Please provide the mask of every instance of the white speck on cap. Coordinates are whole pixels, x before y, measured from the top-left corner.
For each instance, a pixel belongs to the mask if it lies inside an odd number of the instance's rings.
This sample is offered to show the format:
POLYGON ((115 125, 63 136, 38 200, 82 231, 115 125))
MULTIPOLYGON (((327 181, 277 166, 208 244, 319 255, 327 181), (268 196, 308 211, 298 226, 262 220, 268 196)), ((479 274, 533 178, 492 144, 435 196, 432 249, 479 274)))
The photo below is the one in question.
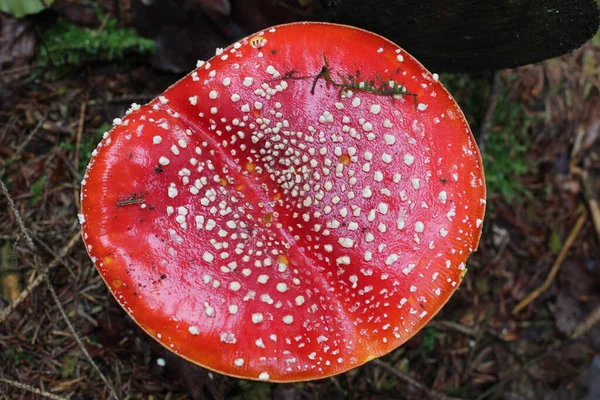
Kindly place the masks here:
POLYGON ((398 261, 399 257, 398 254, 392 253, 387 258, 385 262, 386 265, 391 265, 397 261, 398 261))
POLYGON ((384 203, 379 203, 378 207, 378 211, 382 214, 387 214, 389 208, 388 204, 384 203))
POLYGON ((263 321, 264 319, 264 318, 263 314, 259 313, 255 313, 254 315, 253 313, 251 318, 253 323, 257 324, 263 321))
POLYGON ((163 156, 162 155, 159 159, 159 164, 163 166, 169 165, 170 161, 167 157, 163 156))
POLYGON ((420 221, 417 221, 415 224, 415 231, 419 233, 423 232, 424 228, 424 224, 420 221))
POLYGON ((342 247, 348 248, 352 248, 354 244, 354 240, 350 238, 340 238, 338 241, 342 247))
POLYGON ((447 193, 445 191, 441 191, 438 196, 438 200, 439 199, 441 203, 446 204, 447 198, 447 193))
POLYGON ((336 259, 336 262, 341 265, 350 265, 350 261, 351 261, 349 256, 341 256, 336 259))
POLYGON ((403 268, 402 271, 405 275, 408 275, 416 266, 416 264, 410 263, 412 264, 408 264, 407 267, 403 268))
POLYGON ((282 293, 286 292, 288 288, 286 283, 282 282, 281 282, 277 284, 276 287, 277 290, 282 293))
POLYGON ((266 381, 270 378, 270 375, 266 372, 261 372, 259 376, 258 377, 259 380, 266 381))

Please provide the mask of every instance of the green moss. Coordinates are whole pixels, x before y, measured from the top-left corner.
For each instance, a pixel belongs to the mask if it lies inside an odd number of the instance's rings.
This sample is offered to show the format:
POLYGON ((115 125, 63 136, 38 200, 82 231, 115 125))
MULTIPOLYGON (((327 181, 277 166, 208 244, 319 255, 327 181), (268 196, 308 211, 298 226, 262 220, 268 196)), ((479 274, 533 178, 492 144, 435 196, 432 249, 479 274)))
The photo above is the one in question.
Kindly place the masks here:
POLYGON ((503 89, 499 96, 483 156, 484 167, 486 172, 487 191, 490 197, 495 194, 501 194, 507 203, 513 204, 524 197, 531 197, 531 193, 522 183, 522 177, 536 168, 536 164, 528 154, 532 145, 529 135, 530 129, 535 120, 526 114, 522 103, 516 102, 508 97, 508 89, 503 89))
POLYGON ((422 354, 426 354, 430 353, 435 350, 435 345, 437 340, 440 335, 440 332, 433 328, 425 328, 423 334, 422 341, 419 350, 422 354))
POLYGON ((9 347, 4 350, 3 355, 0 359, 2 358, 8 361, 15 366, 23 364, 35 365, 36 360, 34 356, 28 352, 23 351, 21 348, 13 347, 9 347))
POLYGON ((110 62, 124 59, 126 56, 147 54, 155 51, 155 42, 139 36, 133 29, 119 27, 115 18, 109 18, 102 29, 89 29, 61 18, 44 33, 44 40, 37 57, 36 66, 45 66, 55 73, 62 71, 66 68, 80 67, 91 62, 110 62))
POLYGON ((47 176, 43 175, 35 182, 31 185, 29 189, 31 196, 30 200, 31 204, 34 204, 40 201, 44 193, 45 188, 46 186, 47 176))
POLYGON ((79 362, 78 358, 74 356, 65 356, 62 363, 61 372, 61 377, 64 379, 70 378, 70 377, 74 376, 77 367, 79 362))
POLYGON ((244 380, 238 380, 238 386, 243 393, 232 398, 235 400, 264 400, 271 399, 272 396, 271 391, 271 385, 267 383, 244 380))

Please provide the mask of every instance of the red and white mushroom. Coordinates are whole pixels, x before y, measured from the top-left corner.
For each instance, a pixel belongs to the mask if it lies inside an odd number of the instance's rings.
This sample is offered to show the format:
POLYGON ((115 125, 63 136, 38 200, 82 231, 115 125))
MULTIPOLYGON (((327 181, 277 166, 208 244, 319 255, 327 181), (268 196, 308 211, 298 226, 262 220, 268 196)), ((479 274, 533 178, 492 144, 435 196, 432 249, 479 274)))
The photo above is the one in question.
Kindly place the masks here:
POLYGON ((300 23, 273 27, 218 51, 209 62, 199 62, 196 69, 145 106, 134 105, 104 138, 94 153, 82 185, 82 229, 87 251, 118 302, 149 335, 178 355, 207 368, 232 376, 279 382, 316 379, 344 372, 397 348, 423 327, 444 305, 460 283, 468 256, 477 248, 485 206, 485 187, 480 154, 462 112, 437 78, 397 45, 376 34, 350 27, 321 23, 300 23))

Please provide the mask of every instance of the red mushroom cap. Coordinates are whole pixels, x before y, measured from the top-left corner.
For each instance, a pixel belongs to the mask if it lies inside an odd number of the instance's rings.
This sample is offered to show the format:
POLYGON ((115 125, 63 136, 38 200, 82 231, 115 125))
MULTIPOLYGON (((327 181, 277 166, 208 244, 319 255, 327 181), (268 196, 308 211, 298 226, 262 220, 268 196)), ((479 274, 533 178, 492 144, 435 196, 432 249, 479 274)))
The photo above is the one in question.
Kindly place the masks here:
POLYGON ((282 382, 315 379, 341 373, 391 351, 413 336, 440 310, 460 283, 468 256, 477 248, 485 206, 485 187, 480 154, 461 110, 436 78, 403 49, 376 34, 346 26, 318 23, 299 23, 270 28, 222 50, 149 104, 132 108, 103 139, 95 152, 82 185, 82 234, 90 256, 118 302, 147 333, 176 354, 212 370, 238 377, 282 382))

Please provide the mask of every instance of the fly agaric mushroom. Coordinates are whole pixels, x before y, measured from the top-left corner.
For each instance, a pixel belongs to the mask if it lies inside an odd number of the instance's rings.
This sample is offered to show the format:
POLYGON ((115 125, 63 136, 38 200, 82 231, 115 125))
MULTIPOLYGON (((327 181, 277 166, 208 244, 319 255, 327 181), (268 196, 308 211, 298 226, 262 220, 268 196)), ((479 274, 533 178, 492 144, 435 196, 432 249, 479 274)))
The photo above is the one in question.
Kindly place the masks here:
POLYGON ((88 253, 118 302, 148 334, 179 356, 210 369, 235 377, 282 382, 316 379, 344 372, 395 349, 415 334, 440 310, 460 283, 468 256, 478 245, 485 206, 485 189, 481 157, 461 110, 436 77, 397 45, 375 34, 351 27, 321 23, 300 23, 273 27, 218 51, 209 62, 199 62, 196 69, 145 106, 133 105, 123 119, 117 119, 95 151, 82 184, 82 232, 88 253))

